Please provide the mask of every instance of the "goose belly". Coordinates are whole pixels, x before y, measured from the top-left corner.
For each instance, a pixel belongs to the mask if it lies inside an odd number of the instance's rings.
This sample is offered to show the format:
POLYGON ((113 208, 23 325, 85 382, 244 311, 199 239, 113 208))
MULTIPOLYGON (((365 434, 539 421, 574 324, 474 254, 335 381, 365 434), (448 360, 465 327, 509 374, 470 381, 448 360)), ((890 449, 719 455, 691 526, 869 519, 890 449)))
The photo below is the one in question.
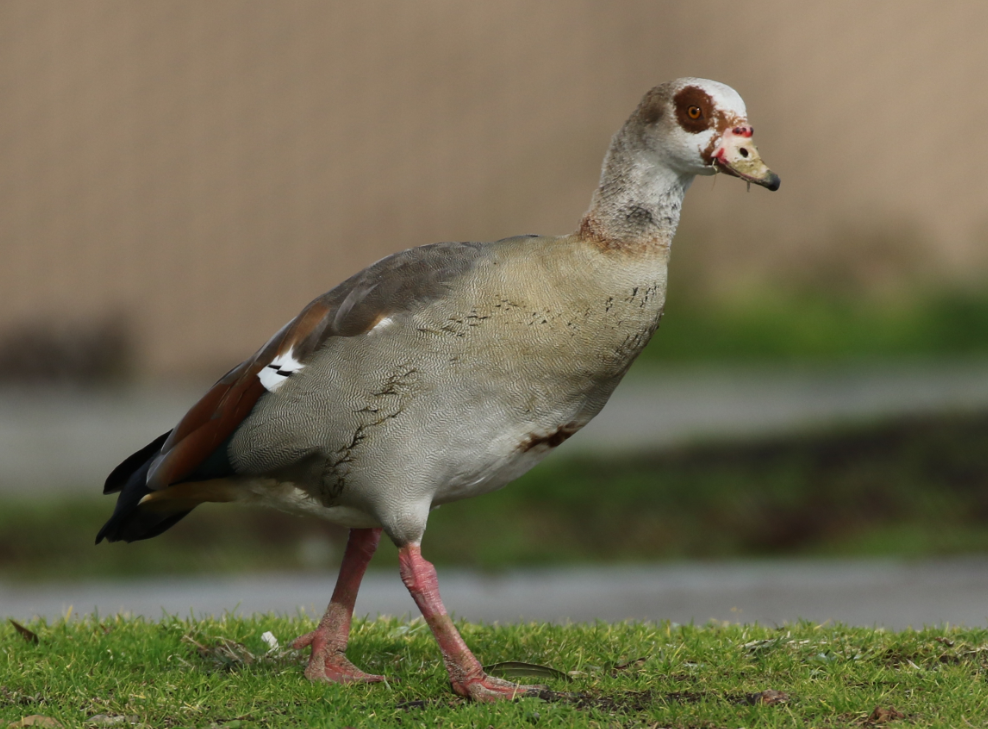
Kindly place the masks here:
MULTIPOLYGON (((483 453, 479 454, 473 450, 473 461, 461 461, 459 467, 450 468, 450 472, 439 484, 433 498, 433 505, 438 505, 485 494, 500 489, 537 466, 554 448, 547 445, 536 445, 526 448, 517 442, 509 448, 489 448, 483 453)), ((525 443, 525 439, 520 439, 521 444, 525 443)))

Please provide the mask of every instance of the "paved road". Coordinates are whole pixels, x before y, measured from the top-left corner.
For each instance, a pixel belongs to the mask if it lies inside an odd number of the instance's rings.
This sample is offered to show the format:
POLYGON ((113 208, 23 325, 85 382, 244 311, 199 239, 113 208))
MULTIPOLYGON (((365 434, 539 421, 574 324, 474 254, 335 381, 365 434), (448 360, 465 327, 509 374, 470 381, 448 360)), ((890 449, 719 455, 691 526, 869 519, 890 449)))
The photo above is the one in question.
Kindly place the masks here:
MULTIPOLYGON (((899 629, 946 623, 985 627, 988 623, 988 558, 917 562, 887 561, 798 561, 700 564, 514 572, 495 577, 451 570, 440 571, 440 583, 446 605, 452 613, 475 622, 642 620, 704 623, 712 619, 748 623, 777 624, 803 619, 899 629)), ((300 609, 319 617, 331 593, 335 575, 308 576, 217 577, 125 583, 93 583, 24 587, 0 584, 0 615, 25 620, 37 614, 53 619, 65 614, 70 605, 76 614, 98 610, 102 616, 122 612, 157 619, 164 613, 183 615, 271 612, 294 614, 300 609)), ((357 614, 418 615, 397 574, 373 572, 367 576, 356 603, 357 614)))
MULTIPOLYGON (((721 368, 661 369, 655 377, 629 376, 597 419, 558 450, 558 457, 590 450, 630 450, 668 446, 697 439, 746 437, 903 414, 988 407, 988 360, 952 362, 908 363, 830 368, 725 369, 721 368)), ((0 390, 0 494, 13 492, 42 494, 61 489, 83 489, 97 493, 106 475, 121 459, 174 425, 201 392, 201 388, 138 387, 105 391, 50 390, 38 391, 0 390)))
POLYGON ((619 387, 602 413, 571 441, 587 448, 628 450, 673 445, 698 439, 754 437, 904 415, 950 411, 967 411, 988 408, 988 359, 956 362, 910 362, 830 367, 720 368, 670 370, 653 379, 630 378, 619 387))

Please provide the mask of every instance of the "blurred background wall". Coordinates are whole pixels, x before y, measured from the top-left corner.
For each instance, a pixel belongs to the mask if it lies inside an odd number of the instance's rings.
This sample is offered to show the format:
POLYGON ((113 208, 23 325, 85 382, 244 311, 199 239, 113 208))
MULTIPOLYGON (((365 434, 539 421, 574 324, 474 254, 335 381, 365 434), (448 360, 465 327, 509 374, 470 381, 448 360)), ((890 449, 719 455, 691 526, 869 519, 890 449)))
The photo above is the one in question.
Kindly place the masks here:
POLYGON ((987 117, 988 5, 978 0, 793 3, 777 0, 731 3, 709 0, 467 3, 444 0, 345 3, 289 1, 50 2, 4 0, 0 13, 0 362, 45 338, 97 368, 125 367, 144 377, 215 376, 249 354, 310 299, 390 251, 439 240, 485 240, 523 233, 572 231, 590 199, 608 141, 650 86, 685 74, 714 78, 738 88, 747 103, 761 153, 784 180, 780 193, 747 192, 735 179, 699 179, 689 195, 671 272, 713 302, 758 289, 835 283, 869 295, 897 295, 918 288, 978 285, 988 274, 988 214, 983 177, 988 155, 981 123, 987 117))

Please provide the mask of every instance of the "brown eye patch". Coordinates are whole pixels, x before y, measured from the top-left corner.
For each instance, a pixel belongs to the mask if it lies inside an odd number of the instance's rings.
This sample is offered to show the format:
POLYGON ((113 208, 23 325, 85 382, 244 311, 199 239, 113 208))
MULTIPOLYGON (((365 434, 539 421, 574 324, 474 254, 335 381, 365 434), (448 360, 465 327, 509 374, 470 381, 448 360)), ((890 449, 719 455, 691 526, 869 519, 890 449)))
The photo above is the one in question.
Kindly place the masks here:
POLYGON ((711 128, 713 121, 713 101, 706 92, 696 86, 687 86, 679 91, 674 97, 674 104, 678 123, 686 131, 692 133, 698 133, 711 128))

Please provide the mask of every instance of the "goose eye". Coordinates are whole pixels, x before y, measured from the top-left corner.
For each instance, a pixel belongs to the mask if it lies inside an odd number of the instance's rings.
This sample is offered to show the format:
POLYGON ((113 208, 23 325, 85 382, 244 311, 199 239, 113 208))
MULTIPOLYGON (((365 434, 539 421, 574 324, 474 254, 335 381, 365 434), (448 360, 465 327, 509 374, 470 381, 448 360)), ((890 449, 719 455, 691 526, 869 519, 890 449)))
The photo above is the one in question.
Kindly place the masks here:
POLYGON ((688 115, 692 119, 698 119, 701 117, 702 113, 701 109, 697 106, 690 106, 687 111, 688 115))

